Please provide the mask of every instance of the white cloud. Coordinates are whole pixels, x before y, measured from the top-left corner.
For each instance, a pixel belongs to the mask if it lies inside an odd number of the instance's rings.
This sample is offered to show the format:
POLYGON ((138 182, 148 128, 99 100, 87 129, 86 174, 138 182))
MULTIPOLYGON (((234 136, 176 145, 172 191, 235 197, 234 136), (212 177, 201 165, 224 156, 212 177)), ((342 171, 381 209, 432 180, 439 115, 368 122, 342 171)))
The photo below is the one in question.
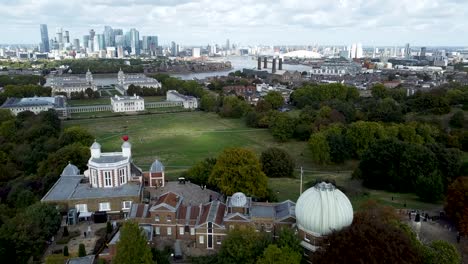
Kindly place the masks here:
POLYGON ((0 10, 0 43, 39 43, 39 24, 46 23, 49 27, 49 37, 53 37, 56 27, 61 27, 70 31, 72 38, 80 38, 93 27, 98 32, 102 31, 105 24, 126 30, 133 27, 140 30, 140 35, 158 35, 161 43, 168 43, 172 40, 189 44, 224 43, 226 38, 230 38, 231 42, 277 44, 304 44, 325 43, 345 44, 355 41, 371 44, 400 44, 408 42, 423 45, 458 45, 468 42, 468 23, 464 16, 468 11, 468 2, 461 0, 335 0, 324 1, 290 0, 240 0, 236 1, 188 0, 69 0, 65 1, 49 0, 1 0, 3 6, 0 10))

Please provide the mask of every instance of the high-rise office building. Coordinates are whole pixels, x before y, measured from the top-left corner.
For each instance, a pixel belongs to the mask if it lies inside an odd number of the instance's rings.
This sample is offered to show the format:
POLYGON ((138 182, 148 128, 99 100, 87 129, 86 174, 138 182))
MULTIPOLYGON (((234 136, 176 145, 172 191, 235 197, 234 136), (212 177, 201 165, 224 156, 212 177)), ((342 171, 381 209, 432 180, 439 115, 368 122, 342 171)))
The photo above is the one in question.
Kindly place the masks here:
POLYGON ((130 31, 130 38, 131 36, 130 42, 132 43, 130 43, 132 55, 140 55, 140 45, 139 32, 134 28, 133 27, 130 31))
POLYGON ((171 43, 171 55, 175 57, 178 55, 177 46, 175 42, 173 40, 171 43))
POLYGON ((98 51, 105 50, 106 50, 105 41, 105 39, 104 34, 96 34, 95 39, 95 51, 100 50, 98 51), (97 47, 96 45, 97 42, 97 47))
POLYGON ((426 55, 426 47, 421 47, 419 56, 421 60, 422 59, 425 59, 426 55))
POLYGON ((62 44, 63 42, 63 33, 62 28, 57 28, 56 35, 57 35, 56 39, 59 44, 62 44))
POLYGON ((410 45, 411 44, 407 43, 404 50, 404 55, 405 59, 410 59, 411 57, 411 52, 410 45))
POLYGON ((64 38, 64 43, 70 43, 70 40, 69 31, 65 31, 64 34, 63 40, 64 38))
POLYGON ((74 39, 73 42, 73 47, 75 50, 79 50, 80 48, 80 43, 79 39, 74 39))
POLYGON ((113 29, 109 26, 105 26, 104 29, 105 46, 107 47, 111 47, 115 46, 115 40, 114 33, 113 29))
POLYGON ((142 48, 146 54, 155 55, 158 45, 158 40, 157 36, 143 36, 142 44, 142 48))
POLYGON ((116 35, 115 38, 115 46, 117 47, 121 46, 119 47, 124 47, 125 43, 125 39, 124 35, 116 35))
POLYGON ((89 44, 90 36, 88 35, 84 35, 83 38, 83 46, 85 49, 89 48, 89 44))
POLYGON ((42 46, 41 52, 50 52, 49 41, 48 33, 48 29, 46 24, 42 24, 40 25, 41 39, 41 48, 42 46))
POLYGON ((92 28, 89 32, 90 40, 93 41, 94 41, 95 33, 95 32, 92 28))
POLYGON ((230 41, 228 38, 226 41, 226 50, 230 50, 231 46, 230 48, 230 41))

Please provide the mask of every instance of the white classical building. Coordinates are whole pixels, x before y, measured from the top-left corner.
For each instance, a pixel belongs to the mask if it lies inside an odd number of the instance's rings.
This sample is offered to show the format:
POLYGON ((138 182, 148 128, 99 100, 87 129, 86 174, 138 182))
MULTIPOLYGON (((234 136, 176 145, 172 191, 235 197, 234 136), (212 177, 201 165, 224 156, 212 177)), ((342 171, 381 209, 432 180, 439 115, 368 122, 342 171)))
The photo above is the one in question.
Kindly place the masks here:
POLYGON ((36 114, 44 111, 48 111, 49 109, 53 109, 57 111, 60 117, 66 117, 67 112, 66 109, 66 98, 63 96, 56 96, 54 97, 38 97, 16 98, 8 98, 0 108, 9 109, 13 115, 17 115, 19 113, 25 111, 30 111, 36 114))
POLYGON ((49 84, 52 89, 52 94, 63 93, 70 97, 72 92, 85 92, 90 87, 93 91, 97 91, 97 87, 94 82, 92 74, 89 69, 86 73, 85 78, 76 76, 54 76, 49 79, 49 84))
POLYGON ((143 74, 126 74, 120 69, 118 73, 118 84, 123 91, 127 91, 129 86, 132 85, 143 87, 153 88, 158 89, 162 87, 161 83, 155 79, 154 78, 150 78, 146 76, 143 74))
POLYGON ((115 112, 129 112, 144 111, 145 109, 144 98, 136 95, 132 96, 120 96, 116 95, 113 97, 111 97, 111 101, 112 111, 115 112))
POLYGON ((194 109, 198 108, 198 102, 196 97, 183 95, 174 90, 168 90, 166 94, 166 100, 170 102, 183 102, 183 104, 184 108, 189 109, 194 109))
POLYGON ((307 251, 312 252, 316 251, 321 246, 324 237, 330 234, 334 231, 338 231, 352 224, 354 212, 350 201, 347 196, 333 185, 329 183, 321 182, 310 188, 301 194, 296 204, 295 212, 299 236, 301 240, 301 244, 307 251))
POLYGON ((93 143, 91 147, 91 156, 88 163, 89 172, 85 173, 85 177, 89 173, 91 186, 95 188, 111 188, 118 187, 125 184, 130 181, 131 171, 131 145, 127 140, 122 145, 122 152, 114 152, 102 153, 100 144, 96 142, 93 143))

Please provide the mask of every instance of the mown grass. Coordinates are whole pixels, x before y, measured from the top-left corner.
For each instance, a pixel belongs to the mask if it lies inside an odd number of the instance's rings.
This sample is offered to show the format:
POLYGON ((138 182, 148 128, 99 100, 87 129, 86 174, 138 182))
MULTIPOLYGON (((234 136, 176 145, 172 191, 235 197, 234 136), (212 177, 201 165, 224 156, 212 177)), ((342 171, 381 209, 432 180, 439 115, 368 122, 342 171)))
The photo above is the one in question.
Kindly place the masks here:
POLYGON ((312 162, 311 152, 306 142, 292 141, 282 143, 275 141, 268 129, 257 129, 247 128, 242 119, 224 119, 213 113, 197 112, 182 112, 158 114, 125 116, 65 121, 65 126, 79 126, 84 128, 94 135, 105 151, 120 151, 122 142, 121 135, 128 135, 132 144, 132 154, 135 163, 144 170, 148 170, 155 158, 161 160, 166 167, 166 178, 173 181, 182 173, 197 162, 209 157, 215 157, 227 147, 244 147, 252 150, 260 156, 261 152, 269 147, 278 147, 284 149, 292 156, 296 163, 295 178, 269 179, 269 186, 277 196, 280 201, 289 199, 295 202, 299 196, 300 180, 300 167, 304 168, 303 185, 305 190, 306 183, 318 180, 334 180, 338 186, 342 188, 350 198, 355 209, 359 208, 360 204, 369 199, 373 199, 381 203, 403 209, 406 201, 406 208, 431 209, 441 206, 422 203, 413 194, 394 194, 381 191, 370 190, 362 187, 360 181, 351 179, 352 172, 357 165, 357 161, 351 161, 342 165, 318 166, 312 162))

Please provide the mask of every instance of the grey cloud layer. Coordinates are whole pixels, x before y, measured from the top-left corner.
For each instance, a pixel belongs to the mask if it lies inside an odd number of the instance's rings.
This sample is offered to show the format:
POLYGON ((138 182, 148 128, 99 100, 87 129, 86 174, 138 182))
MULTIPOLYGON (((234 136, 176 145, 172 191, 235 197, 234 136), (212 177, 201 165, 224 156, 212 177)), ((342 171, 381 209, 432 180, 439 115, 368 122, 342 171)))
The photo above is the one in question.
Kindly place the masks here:
POLYGON ((56 1, 52 0, 24 0, 20 1, 0 0, 7 8, 0 8, 0 42, 26 42, 33 43, 38 41, 38 23, 48 23, 50 33, 58 26, 66 28, 78 38, 91 27, 100 30, 105 25, 126 29, 133 27, 140 29, 143 34, 157 34, 168 42, 173 39, 190 43, 206 43, 212 40, 218 41, 228 37, 244 43, 285 43, 289 42, 304 43, 326 43, 333 42, 344 43, 355 40, 370 41, 379 43, 409 41, 419 39, 423 42, 440 42, 442 37, 445 41, 461 44, 467 41, 467 23, 463 16, 468 12, 468 2, 461 0, 330 0, 326 1, 288 0, 271 1, 265 0, 216 1, 210 0, 79 0, 56 1))

